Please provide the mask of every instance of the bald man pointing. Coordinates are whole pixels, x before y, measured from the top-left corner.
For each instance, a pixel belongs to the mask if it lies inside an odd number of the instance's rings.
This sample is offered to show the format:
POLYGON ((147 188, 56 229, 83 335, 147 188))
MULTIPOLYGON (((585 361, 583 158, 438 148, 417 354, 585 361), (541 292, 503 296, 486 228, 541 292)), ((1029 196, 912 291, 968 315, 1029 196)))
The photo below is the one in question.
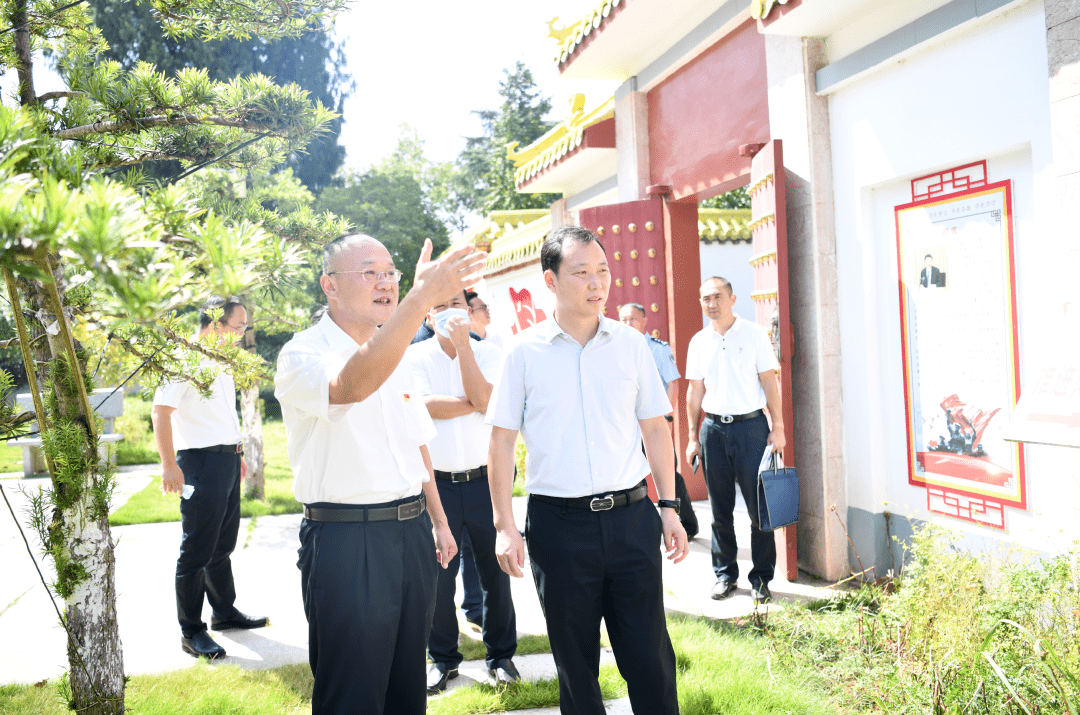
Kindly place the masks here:
POLYGON ((328 312, 314 327, 296 334, 279 353, 275 383, 286 429, 296 498, 305 505, 300 534, 299 565, 305 612, 309 623, 309 660, 314 677, 312 715, 327 713, 420 715, 426 711, 426 648, 432 620, 438 566, 445 568, 457 552, 434 482, 426 443, 436 435, 434 425, 415 387, 410 367, 401 361, 409 342, 430 309, 464 290, 474 279, 487 254, 463 246, 432 263, 430 239, 425 241, 412 288, 398 305, 398 285, 401 275, 387 249, 372 237, 353 233, 325 246, 320 284, 327 297, 328 312))

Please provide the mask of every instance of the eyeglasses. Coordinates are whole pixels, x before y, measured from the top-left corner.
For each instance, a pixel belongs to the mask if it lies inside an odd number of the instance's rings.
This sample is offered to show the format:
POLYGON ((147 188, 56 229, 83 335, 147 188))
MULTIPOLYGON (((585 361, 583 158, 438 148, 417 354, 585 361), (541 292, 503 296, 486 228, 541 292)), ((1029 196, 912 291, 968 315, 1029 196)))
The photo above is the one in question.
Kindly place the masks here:
POLYGON ((470 310, 477 311, 489 311, 489 306, 485 304, 480 304, 470 308, 470 310))
POLYGON ((389 281, 395 283, 399 282, 403 274, 400 270, 394 269, 383 271, 369 270, 360 271, 336 271, 330 272, 326 275, 345 274, 359 274, 363 280, 369 283, 376 283, 384 281, 389 281))

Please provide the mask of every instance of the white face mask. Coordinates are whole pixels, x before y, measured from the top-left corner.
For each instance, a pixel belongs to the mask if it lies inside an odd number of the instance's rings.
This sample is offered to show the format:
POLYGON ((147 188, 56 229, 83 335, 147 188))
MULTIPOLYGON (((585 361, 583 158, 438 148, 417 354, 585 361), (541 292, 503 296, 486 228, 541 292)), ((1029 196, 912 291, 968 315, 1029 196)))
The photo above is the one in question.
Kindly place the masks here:
POLYGON ((451 318, 460 317, 468 323, 468 311, 458 308, 448 308, 440 312, 431 316, 435 331, 444 337, 449 337, 447 327, 447 323, 451 318))

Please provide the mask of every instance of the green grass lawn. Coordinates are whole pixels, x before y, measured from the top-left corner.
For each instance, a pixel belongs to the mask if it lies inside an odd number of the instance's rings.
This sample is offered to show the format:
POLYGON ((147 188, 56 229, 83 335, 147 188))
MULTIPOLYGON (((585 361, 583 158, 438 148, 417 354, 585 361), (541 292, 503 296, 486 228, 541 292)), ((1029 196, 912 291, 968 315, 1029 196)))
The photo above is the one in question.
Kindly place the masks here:
MULTIPOLYGON (((828 715, 838 710, 825 701, 811 671, 771 669, 765 654, 764 639, 758 632, 708 620, 676 616, 667 619, 676 658, 681 715, 828 715)), ((196 667, 163 674, 136 676, 128 683, 127 708, 141 715, 292 713, 309 713, 313 679, 306 663, 259 671, 200 663, 196 667)), ((432 715, 460 715, 501 712, 558 705, 559 697, 557 680, 549 679, 501 687, 479 684, 455 689, 445 694, 429 698, 427 712, 432 715)), ((57 715, 68 712, 59 700, 53 683, 41 686, 21 685, 0 687, 0 715, 30 714, 57 715)), ((627 688, 614 663, 601 666, 600 683, 605 699, 625 697, 627 688)))
MULTIPOLYGON (((248 517, 302 512, 302 506, 292 495, 292 474, 287 455, 287 447, 284 425, 281 421, 263 422, 264 453, 266 466, 264 471, 266 500, 243 499, 241 503, 241 516, 248 517)), ((132 495, 128 502, 110 516, 110 525, 115 526, 145 523, 180 521, 179 499, 175 494, 163 495, 160 490, 160 476, 155 476, 151 483, 139 493, 132 495)))
POLYGON ((0 442, 0 473, 5 472, 22 472, 22 452, 21 448, 11 446, 4 442, 0 442))

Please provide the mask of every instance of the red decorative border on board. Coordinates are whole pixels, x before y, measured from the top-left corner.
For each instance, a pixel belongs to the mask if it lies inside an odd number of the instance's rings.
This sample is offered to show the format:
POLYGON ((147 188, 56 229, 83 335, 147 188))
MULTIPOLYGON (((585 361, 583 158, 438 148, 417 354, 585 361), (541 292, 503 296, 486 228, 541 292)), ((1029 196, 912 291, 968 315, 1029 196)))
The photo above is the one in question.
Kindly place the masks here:
POLYGON ((986 187, 988 180, 987 161, 984 160, 964 165, 914 179, 911 181, 912 203, 942 197, 976 188, 986 187), (977 166, 981 171, 974 171, 977 166))
POLYGON ((996 528, 1001 530, 1005 530, 1005 513, 1004 504, 981 498, 972 498, 961 493, 948 489, 930 485, 926 485, 927 499, 927 507, 929 511, 961 519, 985 526, 996 528))
MULTIPOLYGON (((905 421, 909 464, 908 481, 911 485, 928 489, 932 487, 940 492, 963 496, 976 500, 994 500, 985 494, 931 484, 915 479, 915 465, 916 459, 912 419, 911 375, 909 367, 907 311, 907 303, 903 277, 903 260, 900 237, 900 211, 948 200, 955 200, 971 195, 1003 189, 1005 194, 1003 222, 1006 228, 1006 264, 1008 291, 1009 320, 1007 324, 1008 340, 1010 347, 1012 372, 1011 379, 1012 405, 1014 409, 1020 395, 1020 381, 1017 295, 1014 232, 1011 181, 1005 180, 914 202, 893 207, 896 238, 902 355, 904 385, 905 421)), ((1001 505, 1008 505, 1023 510, 1027 509, 1025 444, 1017 442, 1014 469, 1019 488, 1019 501, 1000 500, 1001 505)), ((975 163, 986 166, 985 161, 975 163)))

